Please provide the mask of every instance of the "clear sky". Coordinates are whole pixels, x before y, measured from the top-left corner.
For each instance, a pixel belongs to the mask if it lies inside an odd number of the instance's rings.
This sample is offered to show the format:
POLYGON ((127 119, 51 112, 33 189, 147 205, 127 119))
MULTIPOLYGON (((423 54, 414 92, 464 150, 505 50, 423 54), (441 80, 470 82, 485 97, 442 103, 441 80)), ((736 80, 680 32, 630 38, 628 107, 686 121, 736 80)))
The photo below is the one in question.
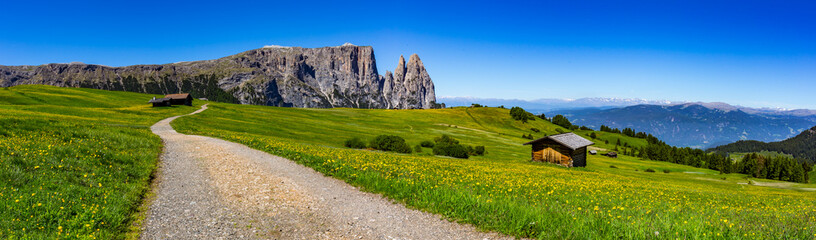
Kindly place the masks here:
POLYGON ((0 17, 0 65, 35 65, 57 62, 79 62, 116 66, 213 59, 268 45, 316 47, 341 45, 346 42, 374 47, 380 73, 395 69, 399 55, 419 54, 435 83, 437 96, 462 96, 517 99, 611 97, 688 101, 718 101, 754 107, 816 108, 816 4, 811 1, 643 1, 631 2, 609 1, 536 1, 450 2, 438 1, 342 1, 320 2, 293 1, 277 2, 204 1, 168 3, 164 1, 79 1, 3 1, 0 17))

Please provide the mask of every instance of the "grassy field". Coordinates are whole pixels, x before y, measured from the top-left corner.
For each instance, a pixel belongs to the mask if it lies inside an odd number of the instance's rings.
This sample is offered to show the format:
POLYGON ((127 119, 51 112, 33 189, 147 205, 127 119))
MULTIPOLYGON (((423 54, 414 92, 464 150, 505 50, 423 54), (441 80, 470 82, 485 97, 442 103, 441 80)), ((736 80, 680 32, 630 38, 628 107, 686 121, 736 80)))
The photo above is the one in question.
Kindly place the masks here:
MULTIPOLYGON (((782 157, 793 158, 793 156, 791 155, 773 151, 767 151, 763 150, 763 151, 757 153, 759 154, 766 157, 773 157, 771 158, 782 157)), ((737 161, 741 161, 745 156, 746 155, 751 153, 730 153, 729 155, 732 160, 737 161)))
MULTIPOLYGON (((197 115, 181 118, 172 123, 179 132, 212 136, 245 144, 251 147, 289 158, 323 173, 346 181, 366 191, 380 193, 414 208, 440 214, 454 221, 473 224, 482 229, 502 232, 513 236, 546 239, 615 239, 619 238, 692 239, 810 239, 816 237, 816 193, 807 191, 815 185, 786 183, 785 188, 749 185, 746 175, 736 174, 720 175, 715 171, 662 162, 646 161, 626 156, 616 159, 599 156, 589 156, 587 168, 570 169, 543 163, 530 162, 530 147, 521 145, 528 140, 520 136, 531 133, 536 137, 556 133, 557 126, 539 119, 525 124, 510 119, 508 110, 493 108, 463 108, 431 110, 298 109, 224 104, 211 104, 209 110, 197 115), (422 153, 402 154, 343 148, 343 141, 354 136, 369 140, 380 133, 402 136, 412 146, 443 134, 452 135, 466 145, 486 145, 487 154, 464 159, 431 156, 427 147, 422 153), (530 128, 540 129, 541 133, 534 133, 530 128), (657 172, 645 172, 650 168, 657 172)), ((645 141, 597 131, 600 139, 595 147, 611 150, 618 139, 633 146, 643 146, 645 141)), ((585 137, 589 131, 577 131, 585 137)))
POLYGON ((154 169, 161 149, 161 140, 149 130, 149 126, 161 119, 194 111, 196 107, 151 108, 147 101, 155 95, 45 86, 28 85, 0 89, 0 179, 0 239, 120 239, 125 237, 148 186, 150 177, 154 169))

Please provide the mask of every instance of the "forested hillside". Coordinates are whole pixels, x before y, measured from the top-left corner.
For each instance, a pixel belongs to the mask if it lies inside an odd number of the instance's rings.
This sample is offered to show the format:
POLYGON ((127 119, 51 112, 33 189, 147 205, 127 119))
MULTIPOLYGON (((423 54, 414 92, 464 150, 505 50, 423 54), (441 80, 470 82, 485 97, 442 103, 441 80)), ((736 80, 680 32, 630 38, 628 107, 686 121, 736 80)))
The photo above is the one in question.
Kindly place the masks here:
POLYGON ((794 137, 778 142, 769 142, 769 143, 758 141, 749 140, 747 141, 739 141, 730 144, 719 146, 708 150, 711 151, 727 153, 746 152, 774 151, 793 155, 795 157, 809 160, 811 163, 816 162, 816 126, 805 131, 794 137))

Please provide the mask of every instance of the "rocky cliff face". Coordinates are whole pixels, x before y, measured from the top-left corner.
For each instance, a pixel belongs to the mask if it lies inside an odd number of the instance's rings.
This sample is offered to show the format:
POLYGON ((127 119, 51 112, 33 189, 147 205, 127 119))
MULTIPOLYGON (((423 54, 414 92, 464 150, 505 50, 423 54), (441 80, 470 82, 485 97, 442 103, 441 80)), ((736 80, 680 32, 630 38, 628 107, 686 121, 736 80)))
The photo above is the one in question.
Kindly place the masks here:
POLYGON ((394 74, 387 72, 385 76, 378 75, 373 47, 346 45, 337 47, 311 48, 289 47, 267 47, 248 51, 219 59, 158 65, 141 65, 118 67, 82 64, 51 64, 36 66, 0 66, 0 86, 4 87, 25 84, 43 84, 68 87, 79 87, 161 94, 189 92, 198 97, 204 97, 217 101, 276 106, 329 108, 334 107, 369 108, 431 108, 435 106, 434 85, 416 53, 410 57, 407 64, 402 56, 394 74))

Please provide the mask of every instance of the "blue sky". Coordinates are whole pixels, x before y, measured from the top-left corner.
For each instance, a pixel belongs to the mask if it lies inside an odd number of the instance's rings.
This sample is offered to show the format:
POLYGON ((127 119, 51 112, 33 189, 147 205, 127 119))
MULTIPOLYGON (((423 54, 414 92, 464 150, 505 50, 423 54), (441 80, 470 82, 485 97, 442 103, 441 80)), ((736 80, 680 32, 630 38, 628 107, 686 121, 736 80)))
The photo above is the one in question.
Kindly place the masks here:
POLYGON ((399 55, 419 54, 435 83, 438 96, 462 96, 523 99, 556 98, 611 97, 690 101, 718 101, 754 107, 816 108, 816 4, 805 1, 638 1, 625 2, 587 1, 484 2, 406 1, 371 2, 359 1, 308 2, 300 1, 272 2, 207 1, 185 2, 139 1, 115 3, 87 1, 73 2, 44 2, 6 1, 0 19, 0 65, 37 65, 46 63, 75 61, 113 66, 213 59, 268 45, 316 47, 341 45, 346 42, 374 47, 380 73, 395 69, 399 55))

